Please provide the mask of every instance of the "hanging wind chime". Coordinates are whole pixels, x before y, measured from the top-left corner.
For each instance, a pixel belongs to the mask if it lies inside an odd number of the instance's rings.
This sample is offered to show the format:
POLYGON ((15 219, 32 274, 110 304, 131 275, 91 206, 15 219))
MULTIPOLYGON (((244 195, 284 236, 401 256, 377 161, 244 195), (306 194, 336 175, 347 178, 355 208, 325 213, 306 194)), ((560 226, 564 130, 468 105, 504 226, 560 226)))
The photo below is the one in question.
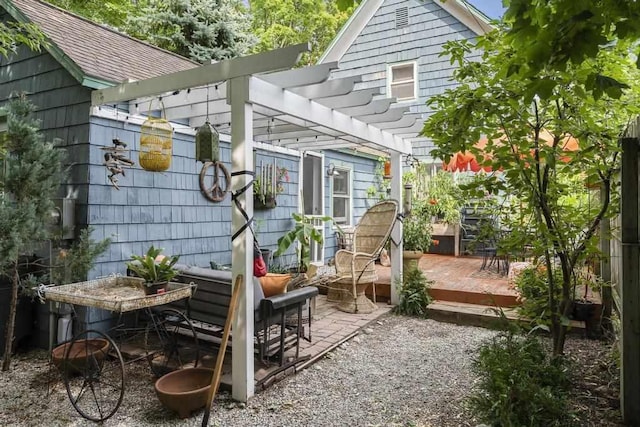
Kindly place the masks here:
POLYGON ((206 116, 205 123, 197 129, 195 137, 196 149, 196 160, 204 163, 200 173, 200 187, 203 194, 207 199, 213 202, 220 202, 225 198, 230 182, 230 177, 226 168, 220 160, 219 135, 217 131, 211 124, 209 118, 209 88, 207 85, 206 100, 206 116), (208 168, 213 168, 213 184, 208 186, 205 182, 208 168), (224 179, 224 186, 221 184, 224 179))

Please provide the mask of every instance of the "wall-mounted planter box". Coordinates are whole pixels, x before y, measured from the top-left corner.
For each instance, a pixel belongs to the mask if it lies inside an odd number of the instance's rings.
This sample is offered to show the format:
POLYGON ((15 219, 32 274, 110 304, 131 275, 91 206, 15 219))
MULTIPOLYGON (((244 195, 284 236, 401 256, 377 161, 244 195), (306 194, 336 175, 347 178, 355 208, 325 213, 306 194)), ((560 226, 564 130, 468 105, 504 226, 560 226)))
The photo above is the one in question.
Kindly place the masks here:
POLYGON ((277 205, 277 204, 275 196, 266 196, 263 201, 263 199, 259 197, 254 196, 254 209, 257 210, 274 209, 277 205))

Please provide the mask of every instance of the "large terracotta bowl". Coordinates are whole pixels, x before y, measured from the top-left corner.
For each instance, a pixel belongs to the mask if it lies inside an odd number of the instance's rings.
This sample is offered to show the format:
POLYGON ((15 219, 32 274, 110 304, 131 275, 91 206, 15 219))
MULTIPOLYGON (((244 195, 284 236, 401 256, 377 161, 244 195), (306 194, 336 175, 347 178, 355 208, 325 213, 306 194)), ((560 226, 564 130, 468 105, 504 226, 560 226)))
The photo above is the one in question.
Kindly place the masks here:
POLYGON ((93 339, 82 339, 60 345, 56 347, 52 350, 52 360, 54 365, 60 369, 64 369, 68 372, 84 372, 88 367, 99 368, 99 366, 106 356, 110 345, 107 340, 99 338, 93 339), (68 364, 65 368, 65 355, 70 345, 71 347, 67 361, 68 364))
POLYGON ((192 412, 205 406, 208 395, 213 374, 213 369, 197 367, 199 368, 187 368, 175 371, 165 375, 158 379, 155 384, 156 393, 159 399, 164 406, 178 413, 181 418, 188 418, 192 412))

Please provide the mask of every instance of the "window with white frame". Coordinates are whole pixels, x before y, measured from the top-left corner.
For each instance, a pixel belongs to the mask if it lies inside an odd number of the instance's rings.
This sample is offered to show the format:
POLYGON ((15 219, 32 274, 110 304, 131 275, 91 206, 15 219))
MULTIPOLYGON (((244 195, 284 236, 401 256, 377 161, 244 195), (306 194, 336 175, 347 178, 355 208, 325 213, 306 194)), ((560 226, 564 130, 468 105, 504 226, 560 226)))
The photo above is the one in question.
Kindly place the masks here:
POLYGON ((389 65, 388 67, 387 80, 389 97, 394 97, 399 101, 403 101, 416 99, 417 95, 416 93, 417 89, 416 85, 417 73, 417 65, 415 61, 405 63, 389 65))
POLYGON ((332 189, 332 200, 333 218, 336 223, 342 225, 350 225, 351 211, 351 198, 352 194, 351 187, 351 171, 348 169, 336 167, 332 178, 333 182, 332 189))

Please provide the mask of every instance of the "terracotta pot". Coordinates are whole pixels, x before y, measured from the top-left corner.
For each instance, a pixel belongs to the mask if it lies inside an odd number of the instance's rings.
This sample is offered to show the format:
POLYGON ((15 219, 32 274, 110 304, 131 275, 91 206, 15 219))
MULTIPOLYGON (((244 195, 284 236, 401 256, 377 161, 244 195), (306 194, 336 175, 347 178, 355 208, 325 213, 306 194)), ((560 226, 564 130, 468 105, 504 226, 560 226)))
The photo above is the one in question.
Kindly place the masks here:
POLYGON ((84 372, 88 368, 99 368, 101 363, 106 356, 109 349, 109 343, 106 339, 97 338, 95 339, 83 339, 75 341, 72 343, 66 343, 58 346, 52 350, 52 362, 57 368, 72 373, 84 372), (65 366, 65 355, 70 345, 71 347, 67 361, 68 365, 65 366), (91 366, 96 363, 98 365, 91 366))
POLYGON ((150 284, 146 283, 144 285, 144 289, 145 295, 156 295, 160 290, 164 291, 166 290, 168 286, 168 282, 160 282, 158 283, 154 283, 150 284))
POLYGON ((205 406, 208 395, 213 374, 213 369, 197 367, 199 368, 187 368, 175 371, 165 375, 156 381, 155 386, 156 394, 163 405, 169 409, 177 412, 181 418, 188 418, 192 412, 205 406))

